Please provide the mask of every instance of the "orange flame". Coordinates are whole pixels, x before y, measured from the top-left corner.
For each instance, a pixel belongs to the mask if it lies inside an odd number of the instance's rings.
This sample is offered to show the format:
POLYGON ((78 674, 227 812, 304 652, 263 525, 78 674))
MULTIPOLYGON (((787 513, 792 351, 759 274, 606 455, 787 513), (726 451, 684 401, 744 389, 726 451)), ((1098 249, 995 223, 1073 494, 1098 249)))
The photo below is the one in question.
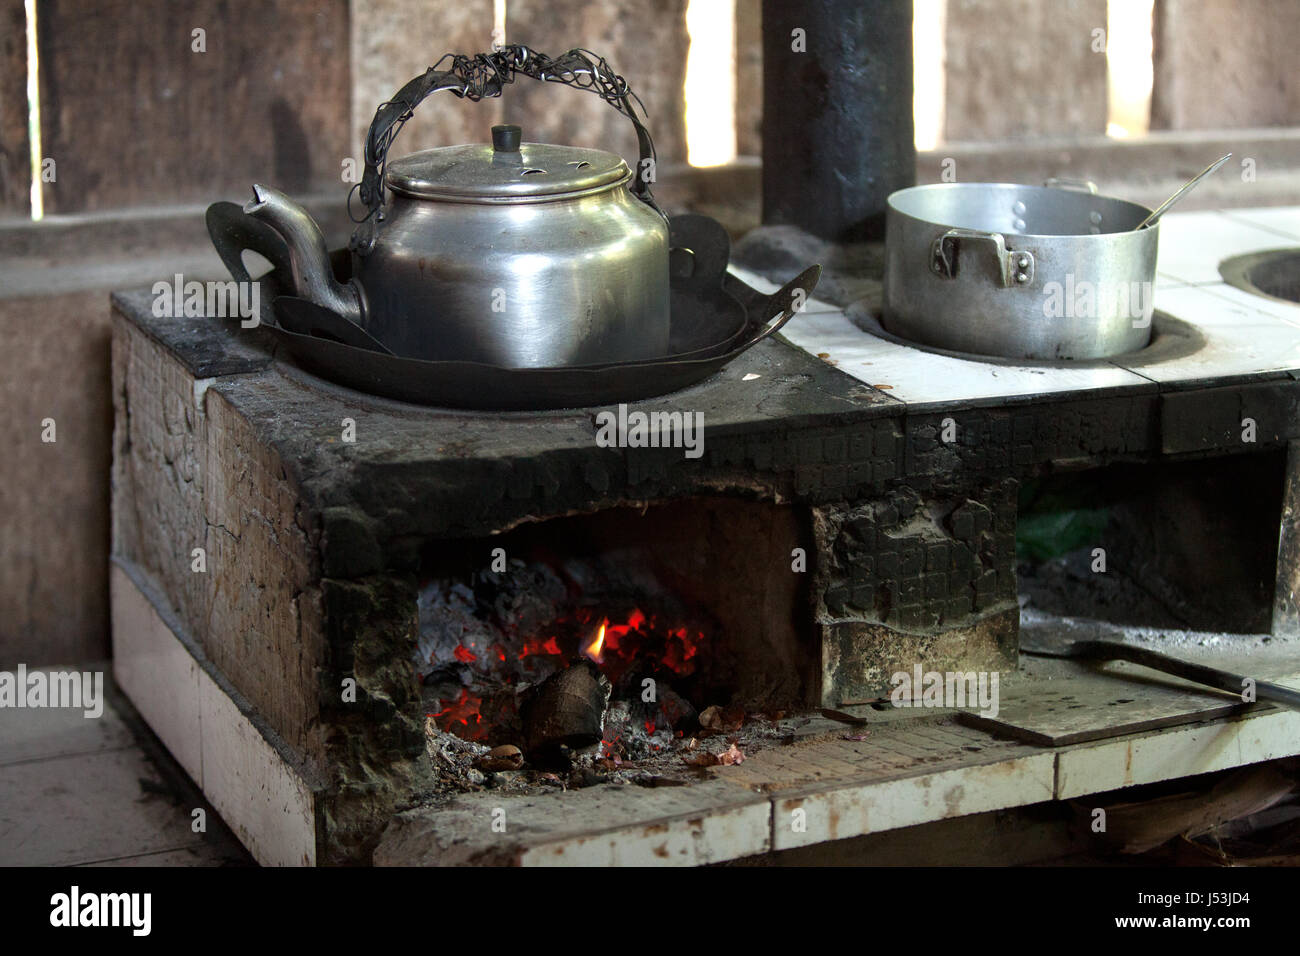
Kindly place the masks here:
POLYGON ((598 664, 603 663, 602 653, 605 643, 606 631, 608 624, 608 620, 603 618, 593 642, 585 648, 583 652, 586 657, 598 664))

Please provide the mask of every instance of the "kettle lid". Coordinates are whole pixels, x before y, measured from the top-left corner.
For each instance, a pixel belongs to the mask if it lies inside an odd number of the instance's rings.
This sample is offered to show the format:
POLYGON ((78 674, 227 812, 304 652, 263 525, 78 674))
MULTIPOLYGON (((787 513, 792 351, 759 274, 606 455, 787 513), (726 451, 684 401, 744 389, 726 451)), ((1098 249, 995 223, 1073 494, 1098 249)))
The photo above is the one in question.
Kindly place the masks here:
POLYGON ((578 147, 523 142, 520 126, 493 126, 493 143, 440 147, 416 152, 387 163, 385 182, 393 191, 410 197, 468 202, 501 203, 558 198, 597 191, 625 181, 631 173, 623 158, 605 151, 578 147))

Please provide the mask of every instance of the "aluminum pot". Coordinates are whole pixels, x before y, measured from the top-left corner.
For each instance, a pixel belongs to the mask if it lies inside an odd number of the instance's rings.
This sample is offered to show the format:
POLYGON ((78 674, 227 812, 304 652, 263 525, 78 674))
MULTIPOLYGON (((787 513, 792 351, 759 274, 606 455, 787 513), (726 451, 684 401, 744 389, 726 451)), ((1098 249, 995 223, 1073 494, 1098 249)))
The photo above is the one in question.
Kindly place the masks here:
POLYGON ((1129 201, 1098 195, 1090 183, 1086 191, 1050 186, 980 183, 948 183, 907 188, 888 198, 882 323, 888 331, 917 343, 960 352, 1031 360, 1096 359, 1144 348, 1150 339, 1159 226, 1134 229, 1152 210, 1129 201))
POLYGON ((244 212, 271 227, 287 252, 294 294, 357 325, 397 356, 422 360, 475 362, 506 368, 548 368, 658 359, 670 351, 669 224, 651 195, 654 166, 653 142, 636 110, 639 101, 606 62, 578 49, 553 58, 516 44, 472 57, 449 57, 408 83, 377 110, 366 141, 364 178, 358 185, 359 225, 352 239, 352 278, 340 283, 331 271, 322 234, 304 210, 279 191, 258 184, 244 212), (519 125, 493 126, 492 142, 434 148, 389 161, 388 150, 402 125, 426 96, 442 90, 473 100, 496 95, 517 75, 595 91, 632 121, 642 156, 635 173, 620 156, 598 149, 524 142, 519 125))

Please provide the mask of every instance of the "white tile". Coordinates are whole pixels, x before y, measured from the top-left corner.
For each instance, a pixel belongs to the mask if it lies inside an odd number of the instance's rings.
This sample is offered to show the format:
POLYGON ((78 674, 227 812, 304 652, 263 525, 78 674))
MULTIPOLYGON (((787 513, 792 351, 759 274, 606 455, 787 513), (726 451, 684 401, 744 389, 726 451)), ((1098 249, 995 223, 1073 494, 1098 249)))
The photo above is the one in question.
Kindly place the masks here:
POLYGON ((316 860, 314 797, 310 788, 207 673, 199 671, 205 797, 261 865, 312 866, 316 860))
POLYGON ((1300 326, 1300 303, 1292 303, 1276 298, 1267 298, 1224 283, 1198 287, 1219 299, 1230 303, 1234 314, 1248 315, 1254 323, 1268 324, 1274 321, 1300 326))
POLYGON ((1236 327, 1251 325, 1286 325, 1300 317, 1300 305, 1293 309, 1278 301, 1264 298, 1221 282, 1213 284, 1186 285, 1158 290, 1154 301, 1157 310, 1201 328, 1236 327))
MULTIPOLYGON (((87 718, 81 709, 53 708, 0 710, 0 765, 35 759, 95 752, 132 746, 134 741, 128 728, 110 704, 106 702, 99 718, 87 718)), ((110 680, 105 662, 76 669, 84 673, 102 672, 106 685, 110 680)), ((66 671, 70 668, 38 668, 43 671, 66 671)))
POLYGON ((1224 214, 1230 218, 1261 228, 1270 230, 1300 243, 1300 206, 1255 208, 1223 210, 1224 214))
POLYGON ((891 780, 820 788, 775 798, 773 806, 773 848, 777 850, 854 837, 976 813, 1052 800, 1054 786, 1055 754, 1046 749, 1041 753, 991 764, 947 770, 891 780))
POLYGON ((1140 361, 1125 361, 1126 367, 1155 382, 1168 383, 1220 376, 1233 376, 1300 368, 1300 313, 1292 322, 1259 307, 1259 298, 1230 286, 1219 284, 1160 291, 1155 303, 1159 310, 1194 325, 1206 339, 1205 345, 1193 354, 1147 364, 1140 361))
POLYGON ((781 332, 789 341, 815 355, 825 355, 837 368, 860 381, 883 389, 892 397, 911 404, 985 399, 1148 384, 1142 377, 1110 364, 1060 367, 1024 367, 951 357, 899 344, 861 330, 841 313, 830 312, 815 315, 801 314, 790 321, 781 332))
POLYGON ((124 570, 113 564, 110 578, 116 674, 120 685, 175 758, 196 781, 215 810, 260 863, 267 865, 315 865, 315 810, 313 789, 199 664, 124 570))
POLYGON ((248 859, 236 850, 224 850, 206 843, 200 842, 182 849, 158 851, 105 860, 84 865, 92 868, 103 867, 214 867, 236 865, 248 865, 248 859))
POLYGON ((1227 258, 1257 251, 1287 247, 1289 243, 1287 237, 1217 211, 1202 211, 1186 213, 1171 213, 1161 219, 1157 271, 1159 275, 1191 283, 1213 283, 1221 281, 1218 265, 1227 258))
POLYGON ((174 849, 200 841, 191 830, 189 808, 174 806, 164 795, 145 792, 140 782, 155 777, 155 772, 140 749, 129 748, 98 753, 31 761, 0 768, 0 865, 70 865, 174 849))
POLYGON ((1082 744, 1059 752, 1056 799, 1061 800, 1132 786, 1212 772, 1297 754, 1300 750, 1300 712, 1284 709, 1247 717, 1167 729, 1148 734, 1123 737, 1090 744, 1082 744))
POLYGON ((110 567, 110 592, 114 658, 114 674, 119 685, 180 765, 202 789, 203 779, 198 682, 199 666, 123 569, 113 563, 110 567))

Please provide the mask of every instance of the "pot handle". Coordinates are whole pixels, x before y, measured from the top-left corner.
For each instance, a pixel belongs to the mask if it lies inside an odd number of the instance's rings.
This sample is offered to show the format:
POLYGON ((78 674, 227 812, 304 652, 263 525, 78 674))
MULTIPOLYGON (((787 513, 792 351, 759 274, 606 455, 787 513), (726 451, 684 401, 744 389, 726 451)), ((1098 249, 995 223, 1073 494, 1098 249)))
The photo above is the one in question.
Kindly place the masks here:
POLYGON ((1074 189, 1080 189, 1095 195, 1099 192, 1097 184, 1091 180, 1063 177, 1051 177, 1043 181, 1043 187, 1074 189))
POLYGON ((511 44, 473 56, 446 54, 424 73, 405 84, 390 100, 380 105, 371 123, 364 147, 365 169, 361 183, 354 187, 367 211, 361 219, 352 218, 359 224, 350 246, 364 256, 372 246, 384 199, 384 166, 392 142, 417 105, 432 93, 442 90, 472 101, 501 96, 504 86, 513 82, 516 75, 524 75, 540 81, 561 83, 597 94, 631 121, 637 135, 640 157, 631 188, 634 195, 663 216, 649 186, 655 177, 655 152, 652 139, 643 121, 644 106, 622 77, 612 70, 605 59, 583 49, 574 49, 554 58, 520 45, 511 44))
POLYGON ((1006 287, 1028 287, 1034 279, 1035 259, 1031 252, 1008 249, 1003 234, 962 228, 952 228, 945 232, 931 244, 931 272, 943 279, 951 279, 957 276, 957 248, 960 241, 970 240, 991 243, 997 263, 1001 286, 1006 287))

